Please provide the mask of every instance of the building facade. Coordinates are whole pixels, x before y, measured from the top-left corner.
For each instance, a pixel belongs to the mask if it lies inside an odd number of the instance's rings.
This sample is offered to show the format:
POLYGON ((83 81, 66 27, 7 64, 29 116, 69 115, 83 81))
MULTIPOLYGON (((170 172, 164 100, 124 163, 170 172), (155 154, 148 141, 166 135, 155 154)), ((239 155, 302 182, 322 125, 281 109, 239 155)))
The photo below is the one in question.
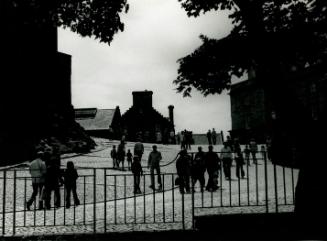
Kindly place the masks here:
POLYGON ((122 117, 123 134, 126 140, 131 141, 135 141, 140 140, 144 142, 159 143, 175 143, 174 115, 174 108, 171 104, 168 108, 168 116, 170 117, 165 117, 152 107, 152 99, 153 91, 132 91, 133 99, 133 103, 132 107, 123 114, 122 117))

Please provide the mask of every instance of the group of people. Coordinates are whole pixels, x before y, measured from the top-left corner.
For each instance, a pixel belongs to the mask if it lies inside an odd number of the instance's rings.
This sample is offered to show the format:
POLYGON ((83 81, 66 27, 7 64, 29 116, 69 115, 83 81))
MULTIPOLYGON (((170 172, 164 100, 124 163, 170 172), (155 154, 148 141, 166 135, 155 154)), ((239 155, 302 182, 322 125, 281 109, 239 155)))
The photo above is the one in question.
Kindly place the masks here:
POLYGON ((212 131, 209 129, 206 135, 207 136, 208 144, 211 145, 216 145, 217 141, 217 134, 215 130, 215 128, 213 128, 212 131))
MULTIPOLYGON (((201 192, 205 190, 210 191, 215 191, 219 188, 218 183, 219 172, 222 170, 226 180, 231 180, 231 168, 234 159, 236 165, 235 174, 238 179, 245 178, 244 164, 250 165, 250 155, 252 155, 253 164, 257 164, 257 157, 258 147, 254 139, 251 139, 249 145, 246 145, 243 152, 237 138, 231 143, 228 138, 224 143, 219 155, 213 151, 213 146, 209 144, 207 152, 203 152, 202 147, 198 147, 198 151, 193 158, 188 154, 186 149, 182 149, 179 154, 179 157, 176 162, 176 168, 178 176, 177 182, 181 193, 191 193, 191 186, 193 191, 195 191, 194 186, 198 180, 200 184, 201 192), (208 180, 205 187, 205 172, 208 172, 208 180)), ((261 151, 265 151, 263 146, 261 146, 261 151)))
POLYGON ((64 185, 66 193, 66 207, 69 208, 71 206, 70 201, 72 192, 73 196, 75 205, 80 205, 76 190, 76 181, 78 177, 78 174, 74 166, 73 162, 69 161, 67 163, 67 168, 63 171, 60 169, 61 163, 59 148, 58 146, 47 146, 43 145, 44 149, 38 149, 36 152, 35 158, 30 162, 29 166, 29 170, 31 175, 32 183, 32 189, 33 189, 31 197, 27 200, 26 205, 27 210, 30 210, 31 205, 35 202, 37 195, 38 197, 38 209, 51 209, 51 193, 54 192, 54 206, 59 208, 61 204, 60 191, 60 187, 64 185))
POLYGON ((192 131, 189 131, 185 129, 186 130, 184 130, 180 132, 176 135, 177 140, 177 144, 181 146, 181 149, 191 149, 191 145, 194 144, 193 134, 192 131))

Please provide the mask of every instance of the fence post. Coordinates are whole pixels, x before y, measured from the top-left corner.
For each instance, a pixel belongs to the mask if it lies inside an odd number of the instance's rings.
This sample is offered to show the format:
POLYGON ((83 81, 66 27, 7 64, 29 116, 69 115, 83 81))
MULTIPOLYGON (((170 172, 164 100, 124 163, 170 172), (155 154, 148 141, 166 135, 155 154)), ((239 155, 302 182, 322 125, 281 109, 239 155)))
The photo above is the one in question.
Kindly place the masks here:
POLYGON ((13 183, 13 235, 15 235, 16 227, 16 170, 14 170, 13 183))
POLYGON ((269 213, 269 201, 268 197, 269 199, 268 192, 268 178, 267 174, 268 176, 267 165, 267 155, 266 151, 263 152, 264 162, 264 166, 265 170, 264 168, 265 174, 265 191, 266 207, 266 213, 269 213))
POLYGON ((184 231, 185 229, 185 217, 184 210, 185 212, 184 199, 184 193, 185 192, 181 193, 182 197, 182 227, 184 231))
POLYGON ((195 192, 194 188, 194 186, 191 192, 192 192, 192 217, 191 215, 192 221, 192 229, 195 229, 194 224, 194 215, 195 209, 194 211, 195 206, 194 201, 194 190, 195 192))
POLYGON ((8 171, 4 170, 3 177, 3 198, 2 217, 3 215, 2 222, 2 233, 4 236, 5 232, 5 228, 6 206, 5 208, 6 204, 6 180, 7 172, 8 171))
POLYGON ((104 230, 105 234, 107 230, 107 207, 106 203, 107 199, 107 168, 105 168, 104 171, 104 230))
POLYGON ((93 230, 95 234, 96 232, 96 170, 97 169, 93 168, 93 183, 94 181, 93 186, 93 200, 94 204, 93 209, 93 230))
POLYGON ((277 179, 277 175, 276 164, 273 164, 274 168, 274 181, 275 197, 275 206, 276 204, 275 209, 276 213, 278 213, 278 192, 277 179))

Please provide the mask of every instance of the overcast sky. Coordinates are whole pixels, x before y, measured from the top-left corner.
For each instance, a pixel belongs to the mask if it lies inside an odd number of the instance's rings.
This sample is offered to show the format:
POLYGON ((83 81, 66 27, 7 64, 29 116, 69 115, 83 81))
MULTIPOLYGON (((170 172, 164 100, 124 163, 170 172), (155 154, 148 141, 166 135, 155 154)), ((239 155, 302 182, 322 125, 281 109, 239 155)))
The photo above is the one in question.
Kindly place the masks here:
POLYGON ((230 99, 227 94, 204 97, 194 90, 191 98, 183 98, 181 94, 176 93, 175 86, 172 82, 177 77, 178 59, 194 51, 201 43, 198 36, 204 34, 210 37, 219 38, 226 36, 231 31, 231 24, 227 12, 211 12, 196 18, 189 18, 181 7, 177 0, 129 0, 130 8, 127 14, 121 15, 126 29, 115 36, 110 46, 90 38, 82 38, 68 30, 59 29, 59 51, 72 55, 72 103, 75 108, 93 107, 102 108, 111 108, 120 107, 122 114, 132 105, 132 91, 153 90, 153 107, 166 116, 168 116, 168 105, 174 105, 176 131, 187 129, 197 133, 203 133, 210 129, 214 128, 218 131, 222 130, 225 132, 231 129, 230 99))

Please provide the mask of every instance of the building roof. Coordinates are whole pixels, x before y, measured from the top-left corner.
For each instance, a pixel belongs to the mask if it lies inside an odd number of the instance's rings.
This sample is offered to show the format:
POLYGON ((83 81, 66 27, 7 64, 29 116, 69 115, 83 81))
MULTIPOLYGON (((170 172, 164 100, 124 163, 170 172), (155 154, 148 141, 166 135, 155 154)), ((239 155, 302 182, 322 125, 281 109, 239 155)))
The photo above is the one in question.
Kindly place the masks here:
POLYGON ((75 109, 75 120, 86 130, 108 130, 110 126, 112 123, 115 113, 116 109, 108 109, 86 108, 82 108, 80 109, 75 109))

